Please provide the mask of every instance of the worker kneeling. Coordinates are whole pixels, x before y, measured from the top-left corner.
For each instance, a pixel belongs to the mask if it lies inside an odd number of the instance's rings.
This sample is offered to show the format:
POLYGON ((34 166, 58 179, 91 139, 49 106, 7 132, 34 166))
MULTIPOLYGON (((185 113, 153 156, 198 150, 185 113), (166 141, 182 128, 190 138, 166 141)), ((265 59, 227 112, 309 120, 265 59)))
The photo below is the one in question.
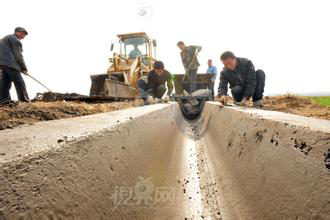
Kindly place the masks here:
POLYGON ((236 57, 231 51, 227 51, 222 54, 220 58, 223 64, 224 64, 224 68, 220 75, 220 81, 218 89, 218 98, 222 104, 227 104, 228 98, 227 94, 228 88, 228 82, 236 105, 245 106, 248 100, 252 97, 254 107, 262 107, 262 103, 261 101, 263 96, 265 84, 265 73, 261 70, 255 71, 254 66, 251 61, 245 58, 236 57))
POLYGON ((156 61, 154 64, 154 69, 149 72, 147 76, 147 82, 143 79, 142 78, 137 81, 137 86, 140 92, 141 97, 145 102, 145 104, 149 104, 153 102, 154 102, 154 98, 169 100, 169 95, 172 93, 173 87, 171 74, 166 70, 164 68, 164 64, 160 61, 156 61), (165 82, 166 84, 167 82, 168 91, 166 88, 165 82), (167 90, 167 95, 166 93, 165 95, 166 91, 167 90))

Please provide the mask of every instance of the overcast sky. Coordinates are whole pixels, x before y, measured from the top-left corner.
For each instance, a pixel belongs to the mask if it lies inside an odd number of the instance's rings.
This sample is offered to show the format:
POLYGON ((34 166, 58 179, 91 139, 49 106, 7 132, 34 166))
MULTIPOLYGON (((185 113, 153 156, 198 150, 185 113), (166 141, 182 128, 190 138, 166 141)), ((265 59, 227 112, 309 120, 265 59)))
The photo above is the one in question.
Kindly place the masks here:
MULTIPOLYGON (((105 73, 108 66, 108 59, 111 55, 110 48, 111 40, 116 39, 116 34, 143 31, 158 41, 157 58, 165 63, 165 68, 172 73, 184 73, 178 49, 176 44, 180 39, 190 45, 199 45, 204 47, 199 56, 200 66, 199 73, 205 72, 208 58, 213 59, 216 66, 221 70, 222 66, 219 59, 220 54, 226 50, 232 50, 237 56, 249 58, 255 65, 256 69, 263 69, 266 73, 266 94, 293 92, 330 92, 330 68, 329 61, 330 41, 329 20, 330 22, 329 4, 327 0, 184 0, 177 1, 163 0, 54 0, 2 0, 0 16, 0 37, 11 34, 16 26, 24 26, 30 34, 23 40, 24 54, 30 73, 56 92, 77 92, 83 94, 89 94, 90 82, 89 74, 105 73), (147 8, 149 15, 144 18, 137 16, 140 8, 147 8)), ((30 96, 34 97, 36 93, 45 91, 42 87, 25 77, 30 96)))

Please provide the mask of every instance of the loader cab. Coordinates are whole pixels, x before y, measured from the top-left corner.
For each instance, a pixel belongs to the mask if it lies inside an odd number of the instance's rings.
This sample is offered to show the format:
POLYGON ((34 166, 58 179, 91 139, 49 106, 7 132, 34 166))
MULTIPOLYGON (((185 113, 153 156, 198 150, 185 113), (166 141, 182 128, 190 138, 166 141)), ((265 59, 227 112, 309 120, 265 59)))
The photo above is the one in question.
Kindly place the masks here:
POLYGON ((120 43, 120 52, 121 56, 122 56, 129 59, 134 59, 139 56, 142 56, 142 58, 147 57, 148 57, 148 46, 145 38, 143 37, 132 37, 134 38, 129 38, 121 40, 120 43))
POLYGON ((141 56, 142 60, 143 63, 147 66, 151 68, 152 67, 155 56, 155 50, 156 42, 151 40, 144 32, 140 32, 142 33, 134 33, 130 34, 118 35, 120 47, 120 56, 130 60, 135 59, 139 56, 141 56))

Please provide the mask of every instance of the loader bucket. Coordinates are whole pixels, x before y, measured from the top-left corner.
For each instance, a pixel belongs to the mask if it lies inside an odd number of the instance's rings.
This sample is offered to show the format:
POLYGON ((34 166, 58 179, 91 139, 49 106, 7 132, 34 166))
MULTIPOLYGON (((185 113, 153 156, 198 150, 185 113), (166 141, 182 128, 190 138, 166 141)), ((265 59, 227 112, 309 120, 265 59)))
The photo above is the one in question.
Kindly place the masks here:
MULTIPOLYGON (((175 90, 177 95, 181 95, 183 94, 183 90, 189 91, 189 83, 187 77, 183 77, 186 75, 184 74, 175 74, 173 79, 175 90)), ((211 81, 213 75, 211 74, 197 74, 196 86, 196 90, 205 89, 211 89, 212 84, 211 81)))
POLYGON ((118 77, 116 78, 115 79, 113 75, 107 74, 100 74, 96 75, 90 75, 92 83, 90 91, 90 96, 106 97, 125 98, 131 99, 132 98, 139 98, 139 93, 137 89, 131 86, 120 81, 118 77))

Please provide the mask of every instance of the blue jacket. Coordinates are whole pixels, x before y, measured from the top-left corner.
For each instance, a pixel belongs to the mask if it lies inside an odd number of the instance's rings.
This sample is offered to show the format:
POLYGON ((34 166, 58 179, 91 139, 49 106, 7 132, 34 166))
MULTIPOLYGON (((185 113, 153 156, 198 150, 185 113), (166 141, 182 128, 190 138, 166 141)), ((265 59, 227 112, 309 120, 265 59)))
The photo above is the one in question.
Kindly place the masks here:
POLYGON ((19 71, 20 72, 27 71, 27 69, 23 56, 22 51, 23 53, 22 45, 20 41, 16 36, 15 34, 5 36, 3 39, 0 40, 0 65, 15 69, 19 71))
POLYGON ((206 73, 213 74, 212 81, 215 81, 217 76, 217 70, 216 66, 211 66, 210 68, 209 66, 206 72, 206 73))

